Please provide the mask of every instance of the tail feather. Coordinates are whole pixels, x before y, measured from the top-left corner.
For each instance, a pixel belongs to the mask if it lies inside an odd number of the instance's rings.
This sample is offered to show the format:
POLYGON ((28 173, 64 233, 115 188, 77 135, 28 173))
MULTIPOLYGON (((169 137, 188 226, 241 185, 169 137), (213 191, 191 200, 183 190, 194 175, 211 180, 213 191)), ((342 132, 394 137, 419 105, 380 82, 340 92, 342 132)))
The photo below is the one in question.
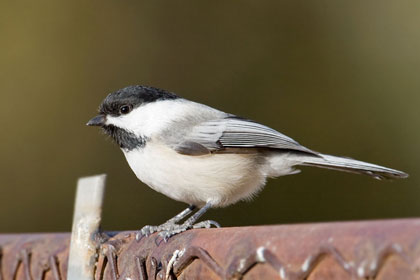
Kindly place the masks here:
POLYGON ((353 173, 362 174, 368 175, 380 180, 385 179, 407 178, 408 174, 404 172, 374 164, 369 163, 348 158, 329 155, 323 154, 319 154, 319 157, 306 156, 302 163, 298 165, 310 166, 314 166, 318 167, 331 169, 353 173))

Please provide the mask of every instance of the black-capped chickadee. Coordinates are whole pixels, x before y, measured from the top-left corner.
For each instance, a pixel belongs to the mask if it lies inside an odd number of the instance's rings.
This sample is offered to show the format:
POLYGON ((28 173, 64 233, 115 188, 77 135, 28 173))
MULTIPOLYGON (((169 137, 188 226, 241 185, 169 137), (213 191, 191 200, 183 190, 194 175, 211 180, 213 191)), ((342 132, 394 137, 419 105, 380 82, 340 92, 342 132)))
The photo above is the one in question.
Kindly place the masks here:
POLYGON ((298 173, 297 165, 313 166, 369 175, 377 179, 407 178, 407 174, 400 171, 352 159, 322 154, 307 148, 282 133, 256 122, 223 112, 205 105, 190 101, 161 89, 144 86, 129 86, 108 95, 99 107, 99 115, 91 119, 86 125, 101 126, 106 134, 110 135, 121 148, 131 168, 139 179, 153 189, 175 200, 187 203, 189 207, 160 226, 144 226, 137 237, 145 236, 158 231, 160 236, 166 240, 173 235, 191 228, 219 226, 216 222, 210 220, 194 224, 200 216, 212 207, 223 207, 254 196, 262 189, 268 178, 298 173), (192 213, 197 206, 201 208, 182 224, 177 223, 192 213))

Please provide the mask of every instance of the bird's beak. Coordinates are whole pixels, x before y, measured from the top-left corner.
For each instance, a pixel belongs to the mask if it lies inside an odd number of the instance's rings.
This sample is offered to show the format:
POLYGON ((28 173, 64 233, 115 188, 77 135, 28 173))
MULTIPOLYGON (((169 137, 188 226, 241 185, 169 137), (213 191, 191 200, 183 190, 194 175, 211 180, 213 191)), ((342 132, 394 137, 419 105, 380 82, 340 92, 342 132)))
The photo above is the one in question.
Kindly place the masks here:
POLYGON ((89 126, 104 126, 106 121, 106 119, 105 115, 98 115, 96 116, 90 120, 88 121, 86 125, 89 126))

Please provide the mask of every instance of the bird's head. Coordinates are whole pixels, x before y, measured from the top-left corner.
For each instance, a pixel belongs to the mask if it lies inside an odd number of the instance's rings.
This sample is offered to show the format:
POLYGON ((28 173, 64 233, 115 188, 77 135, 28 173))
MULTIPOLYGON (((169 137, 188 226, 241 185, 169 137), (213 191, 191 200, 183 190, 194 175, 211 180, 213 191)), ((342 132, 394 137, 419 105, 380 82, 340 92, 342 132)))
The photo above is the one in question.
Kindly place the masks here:
POLYGON ((156 123, 159 114, 166 113, 157 111, 155 107, 150 105, 159 101, 179 99, 179 97, 172 93, 152 87, 138 86, 129 86, 108 95, 101 104, 99 108, 99 114, 87 122, 87 126, 98 126, 102 127, 106 134, 111 136, 123 150, 131 150, 143 146, 147 137, 153 133, 153 131, 159 128, 159 123, 156 123))

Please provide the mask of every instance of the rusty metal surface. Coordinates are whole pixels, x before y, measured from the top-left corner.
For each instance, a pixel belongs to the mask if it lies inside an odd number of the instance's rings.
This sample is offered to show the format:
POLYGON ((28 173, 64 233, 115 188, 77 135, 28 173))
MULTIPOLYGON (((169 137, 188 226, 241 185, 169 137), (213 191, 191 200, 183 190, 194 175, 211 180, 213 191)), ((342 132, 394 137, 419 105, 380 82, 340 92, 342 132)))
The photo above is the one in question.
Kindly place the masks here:
MULTIPOLYGON (((210 229, 188 231, 170 239, 168 243, 160 243, 155 234, 138 242, 134 240, 135 232, 121 232, 104 242, 99 253, 95 279, 261 279, 309 279, 420 279, 420 219, 331 223, 253 227, 210 229)), ((1 258, 0 267, 0 279, 64 279, 68 249, 69 235, 0 235, 1 258)))
POLYGON ((67 268, 68 248, 70 240, 70 234, 64 233, 57 233, 55 234, 4 234, 0 235, 0 280, 19 279, 55 279, 53 280, 64 279, 62 275, 66 275, 67 268))

